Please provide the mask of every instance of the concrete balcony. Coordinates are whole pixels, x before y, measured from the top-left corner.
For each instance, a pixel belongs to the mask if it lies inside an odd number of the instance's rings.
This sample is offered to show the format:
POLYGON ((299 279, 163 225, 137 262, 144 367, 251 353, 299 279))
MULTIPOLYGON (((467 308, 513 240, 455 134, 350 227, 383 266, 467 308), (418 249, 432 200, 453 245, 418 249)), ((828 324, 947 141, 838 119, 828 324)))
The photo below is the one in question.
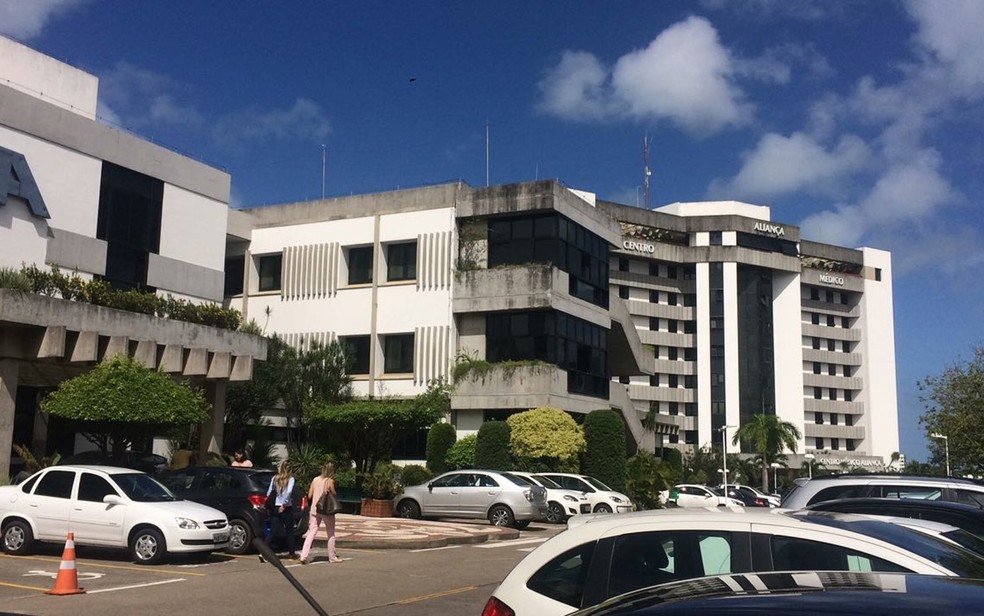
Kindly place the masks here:
POLYGON ((827 438, 835 438, 859 440, 864 439, 865 435, 864 427, 860 426, 851 426, 824 424, 811 424, 807 423, 804 427, 804 436, 808 438, 814 437, 827 438))
POLYGON ((813 337, 819 337, 824 339, 843 340, 856 342, 861 340, 861 331, 856 329, 849 328, 833 327, 825 325, 815 325, 811 323, 807 323, 803 325, 803 335, 813 337))
POLYGON ((803 360, 807 362, 817 362, 841 365, 858 366, 862 365, 862 355, 859 353, 848 353, 818 349, 803 348, 803 360))
MULTIPOLYGON (((524 366, 498 366, 494 364, 488 373, 478 375, 467 374, 456 383, 456 390, 451 400, 452 410, 529 409, 544 406, 559 408, 576 413, 585 413, 602 408, 609 408, 609 399, 574 394, 567 392, 567 372, 552 364, 540 364, 524 366)), ((612 389, 619 385, 613 382, 612 389)))
POLYGON ((853 390, 857 391, 863 388, 863 379, 856 377, 833 376, 825 374, 819 374, 807 373, 803 375, 804 382, 804 386, 809 387, 820 387, 853 390))
POLYGON ((865 407, 863 402, 836 400, 820 400, 808 397, 804 399, 804 411, 812 422, 813 418, 808 415, 816 412, 827 413, 834 413, 852 415, 863 415, 865 412, 865 407))

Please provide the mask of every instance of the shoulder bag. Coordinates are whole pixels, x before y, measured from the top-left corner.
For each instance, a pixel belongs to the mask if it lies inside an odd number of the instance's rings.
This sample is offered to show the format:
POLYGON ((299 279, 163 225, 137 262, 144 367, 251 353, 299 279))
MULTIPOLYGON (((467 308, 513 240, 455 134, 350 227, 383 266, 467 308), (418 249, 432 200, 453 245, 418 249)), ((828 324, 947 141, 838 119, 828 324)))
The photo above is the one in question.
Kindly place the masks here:
POLYGON ((324 515, 332 515, 341 511, 342 509, 341 505, 334 494, 329 489, 326 481, 325 490, 323 494, 316 504, 316 513, 324 515))

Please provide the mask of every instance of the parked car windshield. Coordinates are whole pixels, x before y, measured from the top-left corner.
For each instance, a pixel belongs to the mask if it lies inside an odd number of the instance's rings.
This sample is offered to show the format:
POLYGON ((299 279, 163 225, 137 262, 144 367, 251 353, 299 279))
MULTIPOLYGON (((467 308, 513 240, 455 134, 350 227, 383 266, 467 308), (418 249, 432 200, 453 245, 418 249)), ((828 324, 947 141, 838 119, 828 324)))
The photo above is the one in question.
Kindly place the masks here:
POLYGON ((595 488, 599 490, 608 491, 612 491, 612 489, 600 481, 591 477, 584 477, 585 482, 586 481, 595 488))
POLYGON ((946 568, 961 577, 974 578, 984 578, 984 558, 963 548, 936 537, 892 523, 859 517, 845 516, 841 514, 822 512, 811 512, 804 514, 790 514, 803 521, 820 525, 839 528, 859 533, 885 542, 913 553, 946 568))
POLYGON ((561 485, 550 479, 542 475, 533 475, 534 480, 542 486, 546 488, 555 489, 563 489, 561 485))
POLYGON ((163 485, 144 473, 111 474, 112 480, 117 484, 127 497, 134 501, 141 502, 155 502, 174 501, 179 499, 163 485))

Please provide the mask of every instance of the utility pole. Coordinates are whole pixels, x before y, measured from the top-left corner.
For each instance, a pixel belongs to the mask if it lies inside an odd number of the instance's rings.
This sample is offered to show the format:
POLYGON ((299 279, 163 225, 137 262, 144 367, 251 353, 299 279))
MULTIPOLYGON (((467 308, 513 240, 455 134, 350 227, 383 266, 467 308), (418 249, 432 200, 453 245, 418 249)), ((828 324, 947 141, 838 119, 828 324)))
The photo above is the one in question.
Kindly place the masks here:
POLYGON ((486 187, 490 186, 489 160, 489 124, 487 120, 485 127, 486 131, 485 139, 486 143, 486 182, 486 187))
POLYGON ((647 210, 651 208, 650 193, 650 183, 651 171, 649 165, 649 149, 650 141, 648 133, 644 133, 644 147, 643 151, 644 161, 644 186, 645 190, 644 195, 645 200, 644 205, 647 210))
POLYGON ((326 144, 321 144, 322 150, 322 170, 321 193, 321 197, 324 201, 326 194, 326 144))

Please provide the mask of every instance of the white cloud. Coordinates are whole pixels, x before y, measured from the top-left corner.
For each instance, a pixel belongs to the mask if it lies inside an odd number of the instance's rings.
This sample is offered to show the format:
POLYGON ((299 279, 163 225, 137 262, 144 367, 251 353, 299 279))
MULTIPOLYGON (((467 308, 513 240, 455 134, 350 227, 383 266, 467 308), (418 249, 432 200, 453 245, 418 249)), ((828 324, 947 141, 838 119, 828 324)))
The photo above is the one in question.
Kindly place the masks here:
POLYGON ((213 117, 201 111, 191 103, 180 102, 193 98, 193 92, 165 75, 123 62, 100 76, 99 118, 116 125, 139 131, 157 130, 165 128, 197 129, 210 136, 214 143, 229 148, 237 148, 246 143, 267 139, 322 139, 330 133, 329 122, 319 106, 309 99, 299 98, 287 109, 265 109, 254 107, 213 117))
POLYGON ((38 36, 49 21, 58 17, 83 4, 87 0, 0 0, 0 33, 25 41, 38 36))
POLYGON ((583 51, 567 51, 539 84, 540 98, 537 105, 541 110, 567 119, 588 120, 623 118, 670 121, 695 134, 706 134, 747 123, 753 111, 734 79, 737 69, 736 61, 721 43, 713 26, 705 19, 692 17, 671 26, 661 33, 644 49, 633 51, 619 58, 609 70, 594 55, 583 51))
POLYGON ((984 38, 980 32, 984 22, 984 3, 979 0, 913 0, 908 3, 908 9, 919 25, 917 40, 941 63, 947 66, 955 82, 969 88, 978 88, 984 85, 984 38))
POLYGON ((745 155, 744 164, 736 176, 728 181, 718 180, 712 183, 709 194, 713 198, 764 199, 803 191, 818 194, 834 195, 841 191, 841 183, 852 175, 863 170, 869 165, 872 154, 866 144, 858 137, 851 135, 842 136, 836 145, 828 149, 811 137, 803 133, 795 133, 788 137, 776 134, 768 134, 762 137, 754 150, 745 155))

